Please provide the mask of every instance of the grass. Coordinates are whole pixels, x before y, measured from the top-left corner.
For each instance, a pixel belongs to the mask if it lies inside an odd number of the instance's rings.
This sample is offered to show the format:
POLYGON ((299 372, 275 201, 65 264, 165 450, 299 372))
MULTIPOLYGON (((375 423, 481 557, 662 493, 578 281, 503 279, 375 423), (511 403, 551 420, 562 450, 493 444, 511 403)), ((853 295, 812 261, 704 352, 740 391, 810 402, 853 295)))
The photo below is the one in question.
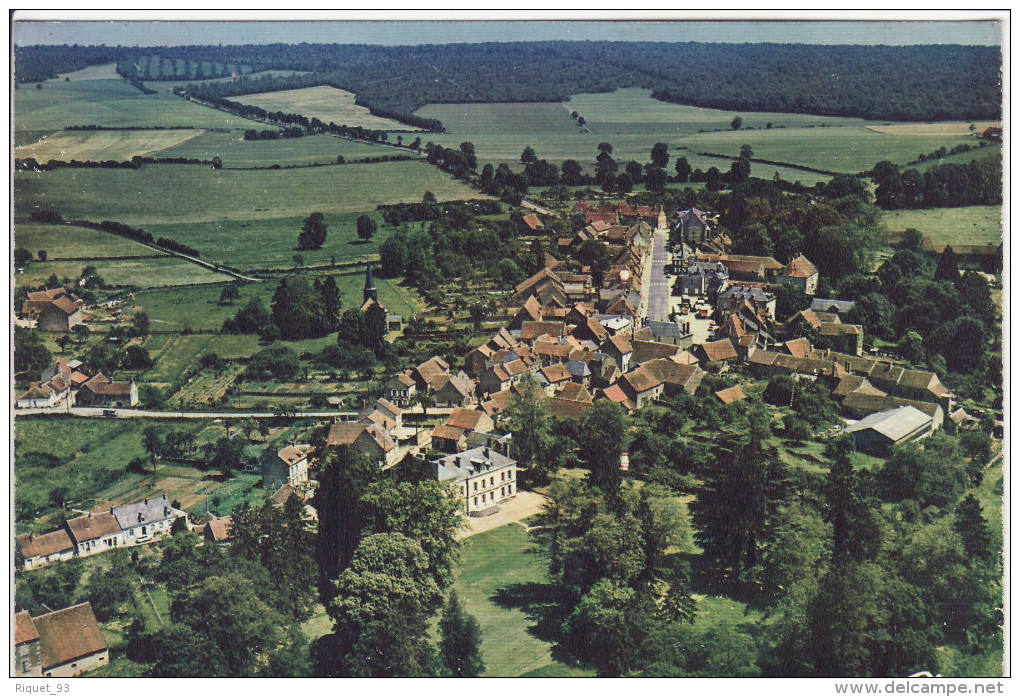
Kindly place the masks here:
POLYGON ((185 142, 202 134, 199 129, 170 129, 146 131, 61 131, 32 144, 15 149, 15 157, 22 158, 31 157, 44 164, 52 159, 67 161, 74 159, 83 161, 130 160, 135 156, 149 156, 185 142))
POLYGON ((279 165, 302 165, 314 163, 335 163, 339 155, 349 162, 370 157, 405 155, 409 153, 326 135, 306 136, 299 138, 272 140, 245 141, 241 132, 227 132, 206 132, 193 139, 160 152, 160 157, 182 157, 208 159, 218 156, 222 159, 225 167, 249 167, 279 165))
POLYGON ((536 603, 543 603, 542 592, 552 590, 547 574, 547 560, 532 543, 524 529, 515 524, 471 537, 465 541, 455 589, 465 603, 467 611, 476 617, 481 627, 482 637, 481 651, 486 667, 485 675, 508 677, 530 675, 557 676, 585 676, 593 673, 563 663, 554 658, 552 643, 539 637, 534 620, 522 607, 508 607, 512 602, 496 603, 496 597, 528 597, 536 603))
POLYGON ((229 278, 185 260, 169 256, 154 256, 150 258, 134 259, 101 259, 86 261, 33 262, 16 277, 18 285, 38 286, 44 284, 51 274, 56 274, 58 278, 77 278, 85 265, 93 265, 106 283, 112 286, 133 286, 144 288, 221 282, 229 278))
POLYGON ((166 223, 188 223, 261 220, 305 216, 314 211, 337 214, 373 209, 382 204, 420 201, 427 190, 441 200, 479 198, 479 193, 424 162, 393 162, 380 164, 264 171, 229 171, 189 165, 158 165, 137 170, 117 169, 61 169, 50 172, 19 172, 15 178, 15 206, 22 212, 41 206, 53 207, 66 218, 106 219, 144 226, 166 223))
POLYGON ((890 230, 903 230, 912 228, 932 237, 934 244, 999 244, 1003 242, 1002 206, 971 206, 973 207, 887 211, 882 214, 886 227, 890 230))
MULTIPOLYGON (((574 95, 567 104, 525 104, 427 105, 415 113, 442 119, 450 133, 434 135, 429 139, 450 148, 467 139, 474 143, 480 161, 517 163, 524 146, 531 145, 539 157, 557 163, 572 157, 591 171, 600 141, 614 145, 613 157, 622 164, 632 159, 645 163, 655 142, 665 142, 674 157, 682 153, 695 168, 730 168, 726 161, 696 156, 699 151, 736 156, 743 144, 751 144, 756 157, 841 172, 860 172, 885 159, 904 164, 922 153, 974 140, 963 125, 942 125, 895 124, 889 134, 871 128, 885 129, 887 124, 856 119, 795 114, 733 112, 669 104, 652 99, 649 90, 634 88, 603 94, 574 95), (581 132, 568 115, 575 109, 584 117, 591 132, 581 132), (731 131, 730 123, 737 114, 744 120, 741 131, 731 131), (566 112, 565 122, 558 114, 566 112)), ((828 178, 821 175, 780 169, 783 178, 808 184, 828 178)), ((760 164, 753 176, 771 177, 777 168, 760 164)))
POLYGON ((309 118, 318 118, 326 124, 331 122, 352 127, 361 127, 379 130, 395 129, 404 131, 408 128, 396 121, 373 115, 368 108, 355 104, 355 94, 347 91, 327 86, 318 86, 305 88, 247 95, 234 97, 233 101, 248 105, 258 106, 270 112, 298 113, 309 118))
POLYGON ((16 131, 60 131, 71 125, 97 125, 109 127, 154 127, 152 126, 237 129, 263 127, 258 123, 207 107, 198 105, 171 94, 144 95, 123 79, 94 79, 67 82, 46 82, 38 91, 33 85, 20 85, 14 94, 14 125, 16 131))
POLYGON ((164 255, 146 246, 128 239, 93 229, 64 225, 55 225, 26 221, 16 223, 14 232, 16 246, 32 252, 34 257, 40 249, 46 251, 48 260, 55 261, 66 258, 83 259, 99 259, 123 256, 147 256, 156 257, 164 255))
POLYGON ((1001 144, 994 144, 986 142, 984 147, 980 147, 938 159, 933 160, 929 160, 905 167, 904 169, 915 169, 923 173, 932 167, 943 164, 967 164, 975 160, 982 160, 990 158, 1002 158, 1002 148, 1001 144))

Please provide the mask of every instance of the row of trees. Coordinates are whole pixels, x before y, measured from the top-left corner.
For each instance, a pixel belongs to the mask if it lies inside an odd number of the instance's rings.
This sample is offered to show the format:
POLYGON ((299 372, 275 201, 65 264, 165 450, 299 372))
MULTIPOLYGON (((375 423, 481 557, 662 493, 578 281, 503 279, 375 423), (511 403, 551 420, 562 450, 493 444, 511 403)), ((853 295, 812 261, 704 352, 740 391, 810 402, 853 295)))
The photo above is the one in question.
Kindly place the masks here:
POLYGON ((932 166, 923 173, 915 169, 908 169, 900 173, 899 167, 887 161, 879 162, 870 174, 877 187, 875 194, 878 205, 884 209, 955 207, 978 205, 1001 205, 1003 200, 1002 185, 1002 163, 998 157, 988 157, 965 164, 944 164, 932 166))

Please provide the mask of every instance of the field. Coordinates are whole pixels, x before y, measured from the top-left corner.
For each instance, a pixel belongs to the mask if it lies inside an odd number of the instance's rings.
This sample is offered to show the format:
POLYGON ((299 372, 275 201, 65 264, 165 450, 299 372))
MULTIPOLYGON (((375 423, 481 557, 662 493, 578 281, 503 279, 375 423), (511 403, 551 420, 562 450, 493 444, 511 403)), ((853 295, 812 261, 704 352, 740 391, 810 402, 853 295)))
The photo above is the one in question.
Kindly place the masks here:
POLYGON ((425 191, 432 191, 439 200, 478 198, 480 194, 424 162, 395 162, 378 164, 262 171, 230 171, 190 165, 164 165, 145 167, 140 170, 116 169, 61 169, 49 172, 18 172, 15 177, 15 205, 21 215, 38 206, 50 206, 66 218, 113 220, 141 226, 172 222, 191 223, 233 220, 242 221, 304 216, 314 211, 332 214, 370 210, 381 204, 420 201, 425 191))
POLYGON ((327 124, 331 122, 352 127, 361 127, 380 130, 394 129, 403 130, 409 128, 396 121, 372 115, 368 108, 355 104, 355 94, 339 89, 327 86, 305 88, 240 96, 232 99, 242 104, 258 106, 270 112, 281 111, 287 113, 297 113, 310 118, 318 118, 327 124))
POLYGON ((62 259, 97 259, 127 256, 164 256, 163 254, 145 245, 109 233, 86 228, 67 225, 53 225, 27 221, 16 223, 14 231, 16 246, 29 250, 35 257, 40 250, 46 251, 48 259, 53 262, 62 259))
POLYGON ((45 82, 41 90, 29 85, 21 85, 14 91, 14 125, 17 134, 16 146, 35 142, 43 133, 60 131, 71 125, 98 125, 112 127, 136 127, 251 128, 263 126, 255 122, 195 104, 171 94, 144 95, 124 80, 93 79, 68 82, 45 82))
POLYGON ((22 158, 31 157, 42 163, 55 159, 59 160, 104 161, 109 160, 126 161, 135 156, 147 156, 181 144, 202 134, 203 130, 193 129, 175 130, 129 131, 62 131, 42 139, 36 143, 15 148, 15 157, 22 158))
POLYGON ((975 160, 981 160, 989 158, 1002 158, 1002 144, 986 143, 985 147, 980 147, 954 155, 948 155, 942 158, 930 160, 907 166, 903 169, 915 169, 921 172, 927 171, 931 167, 943 164, 967 164, 975 160))
POLYGON ((103 259, 79 261, 32 262, 17 278, 18 285, 39 286, 54 273, 60 279, 66 278, 76 279, 85 265, 93 265, 106 283, 112 286, 133 286, 144 288, 224 282, 228 277, 182 259, 170 256, 155 256, 138 259, 103 259))
POLYGON ((356 142, 327 135, 307 136, 299 138, 274 140, 245 141, 239 131, 231 132, 208 132, 161 152, 160 157, 178 157, 208 159, 218 156, 223 160, 224 167, 253 167, 279 165, 302 165, 316 163, 335 163, 339 155, 349 162, 370 157, 408 155, 408 152, 356 142))
POLYGON ((536 675, 547 677, 585 676, 593 673, 563 663, 554 656, 552 643, 546 635, 550 632, 534 628, 536 618, 529 612, 549 602, 548 594, 552 589, 547 576, 547 560, 532 543, 522 526, 513 524, 468 538, 464 543, 461 562, 454 588, 465 604, 466 610, 478 619, 482 632, 481 652, 486 666, 485 676, 510 677, 536 675))
POLYGON ((992 126, 1000 126, 1003 124, 996 122, 939 122, 937 123, 919 123, 872 126, 871 129, 884 134, 895 135, 899 134, 910 135, 933 135, 966 136, 971 134, 970 125, 975 126, 975 130, 979 133, 992 126))
POLYGON ((1002 206, 972 206, 974 207, 887 211, 882 214, 886 227, 890 230, 916 229, 926 235, 930 235, 935 244, 999 244, 1003 242, 1002 206))
MULTIPOLYGON (((684 154, 694 167, 729 169, 726 161, 696 156, 699 151, 736 156, 743 144, 751 144, 756 157, 840 172, 860 172, 885 159, 900 163, 911 161, 920 154, 974 140, 964 123, 962 132, 959 124, 889 124, 858 119, 794 114, 732 112, 669 104, 652 99, 649 91, 635 88, 604 94, 577 94, 564 104, 517 105, 513 104, 427 105, 415 113, 441 119, 450 133, 431 136, 430 140, 454 148, 465 138, 474 143, 481 162, 516 164, 525 145, 532 146, 539 158, 558 163, 571 157, 591 169, 600 141, 614 145, 613 157, 621 164, 631 159, 647 163, 652 145, 657 142, 669 144, 672 155, 684 154), (591 132, 582 132, 568 116, 574 110, 584 117, 591 132), (730 123, 737 114, 744 120, 741 131, 731 131, 730 123), (558 116, 560 107, 568 114, 565 122, 558 116)), ((781 177, 810 184, 826 177, 780 168, 781 177)), ((753 175, 771 177, 776 166, 756 165, 753 175)))
POLYGON ((122 80, 121 76, 116 71, 116 63, 109 63, 109 64, 89 66, 81 70, 58 75, 58 77, 46 82, 62 82, 66 79, 72 82, 91 80, 122 80))

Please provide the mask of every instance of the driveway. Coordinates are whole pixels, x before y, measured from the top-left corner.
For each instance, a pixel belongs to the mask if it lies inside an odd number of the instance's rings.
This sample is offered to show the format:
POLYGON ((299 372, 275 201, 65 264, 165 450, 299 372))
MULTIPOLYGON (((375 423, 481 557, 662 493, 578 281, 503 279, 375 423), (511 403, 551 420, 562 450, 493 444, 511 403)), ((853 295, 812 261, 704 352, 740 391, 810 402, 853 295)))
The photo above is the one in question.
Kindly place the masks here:
POLYGON ((482 518, 465 517, 467 526, 458 533, 457 538, 462 539, 498 528, 508 524, 517 523, 522 520, 541 512, 548 498, 538 493, 527 491, 519 491, 514 498, 501 505, 501 509, 498 513, 482 518))

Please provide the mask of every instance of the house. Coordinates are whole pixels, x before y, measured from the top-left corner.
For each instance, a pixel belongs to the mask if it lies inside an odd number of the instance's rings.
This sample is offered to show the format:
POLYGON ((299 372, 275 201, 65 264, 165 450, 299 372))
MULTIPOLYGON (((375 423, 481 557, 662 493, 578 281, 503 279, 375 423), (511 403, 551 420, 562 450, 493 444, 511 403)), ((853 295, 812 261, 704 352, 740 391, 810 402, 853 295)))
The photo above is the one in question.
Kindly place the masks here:
POLYGON ((882 394, 873 394, 870 390, 863 389, 857 391, 853 391, 842 399, 841 408, 846 415, 853 418, 863 418, 872 414, 896 409, 905 406, 910 406, 924 413, 931 418, 933 430, 942 427, 945 421, 945 413, 940 405, 933 403, 905 399, 882 394))
POLYGON ((71 383, 58 375, 45 382, 34 382, 26 392, 17 397, 16 404, 18 408, 54 408, 72 396, 71 389, 71 383))
POLYGON ((678 235, 680 242, 701 243, 706 241, 710 232, 710 222, 707 212, 695 208, 677 212, 673 224, 673 231, 678 235))
POLYGON ((776 310, 776 296, 767 290, 765 285, 761 283, 731 282, 722 292, 718 294, 716 302, 718 311, 723 314, 735 312, 748 302, 755 312, 774 319, 776 310))
POLYGON ((639 366, 638 368, 622 377, 617 384, 629 400, 638 408, 645 406, 659 397, 664 390, 665 382, 655 371, 639 366))
POLYGON ((40 331, 69 333, 75 326, 83 324, 81 310, 82 302, 73 300, 69 295, 63 295, 43 306, 38 314, 37 327, 40 331))
POLYGON ((417 384, 410 374, 410 370, 389 380, 383 387, 383 393, 390 402, 403 408, 409 407, 414 400, 417 389, 417 384))
POLYGON ((479 389, 482 395, 492 394, 507 389, 516 384, 527 374, 531 372, 521 359, 502 365, 495 365, 487 369, 479 378, 479 389))
POLYGON ((116 517, 110 512, 91 513, 65 521, 65 527, 75 547, 75 556, 90 556, 124 544, 121 526, 116 517))
POLYGON ((864 334, 863 327, 859 325, 840 323, 827 323, 818 328, 815 340, 816 347, 830 349, 840 352, 859 356, 863 354, 864 342, 864 334))
POLYGON ((589 402, 578 401, 565 399, 558 397, 550 397, 545 401, 545 405, 548 411, 553 417, 563 420, 577 420, 581 418, 590 405, 589 402))
POLYGON ((389 429, 402 427, 402 416, 404 412, 401 408, 384 398, 380 398, 373 404, 363 409, 359 416, 364 417, 368 416, 373 413, 379 413, 389 422, 393 424, 389 429))
POLYGON ((67 297, 73 301, 78 300, 62 287, 40 291, 28 292, 26 301, 23 304, 21 310, 22 317, 27 318, 38 318, 40 312, 52 303, 62 297, 67 297))
POLYGON ((720 367, 729 363, 737 359, 737 353, 732 342, 727 339, 717 341, 707 342, 694 347, 692 352, 699 362, 705 365, 709 365, 715 367, 720 367))
POLYGON ((545 367, 540 371, 540 375, 548 382, 548 394, 551 396, 558 388, 567 383, 571 382, 572 378, 571 374, 564 363, 556 363, 545 367))
POLYGON ((544 231, 545 229, 544 225, 537 215, 533 214, 530 214, 523 216, 522 221, 525 226, 533 232, 544 231))
POLYGON ((537 297, 532 295, 528 297, 506 328, 511 331, 516 331, 521 329, 523 322, 540 322, 543 318, 542 307, 537 297))
POLYGON ((827 299, 814 298, 812 301, 809 309, 817 312, 825 312, 833 314, 840 314, 849 313, 856 305, 855 301, 827 299))
POLYGON ((795 286, 809 296, 813 296, 817 290, 819 275, 818 271, 814 264, 803 255, 799 255, 789 263, 777 278, 779 282, 795 286))
POLYGON ((308 482, 309 457, 313 447, 308 444, 292 444, 272 453, 268 453, 262 464, 262 480, 264 488, 270 490, 276 489, 285 484, 294 485, 303 484, 308 482))
POLYGON ((395 441, 386 431, 376 424, 368 424, 357 422, 337 422, 332 425, 327 436, 326 448, 347 446, 354 448, 374 461, 378 462, 384 467, 388 467, 396 463, 400 457, 400 452, 395 441))
POLYGON ((442 424, 434 429, 432 433, 432 447, 437 450, 449 453, 454 453, 463 451, 467 449, 467 430, 446 424, 442 424))
POLYGON ((589 391, 582 385, 572 382, 568 382, 561 387, 555 394, 556 397, 567 400, 591 403, 593 398, 589 391))
POLYGON ((693 337, 691 333, 677 323, 672 321, 661 321, 649 320, 646 326, 651 331, 654 342, 671 344, 678 347, 687 348, 691 346, 693 342, 693 337))
POLYGON ((448 363, 438 356, 434 356, 410 371, 410 376, 414 381, 418 389, 432 389, 432 384, 440 375, 449 374, 450 367, 448 363))
POLYGON ((232 516, 228 516, 220 518, 213 516, 205 525, 203 536, 204 541, 208 543, 213 543, 222 545, 230 543, 237 535, 232 525, 232 516))
POLYGON ((86 602, 32 618, 27 611, 15 615, 15 676, 20 677, 48 677, 59 678, 74 677, 109 664, 108 647, 90 604, 86 602))
POLYGON ((24 570, 31 570, 43 567, 52 562, 69 559, 74 556, 75 546, 65 529, 55 531, 41 535, 28 534, 17 536, 17 545, 20 550, 24 570))
POLYGON ((725 265, 718 262, 699 262, 691 259, 685 262, 679 262, 674 265, 674 272, 677 274, 682 296, 713 296, 729 281, 729 272, 725 265))
POLYGON ((432 385, 434 401, 437 407, 465 407, 473 401, 474 391, 474 382, 462 371, 455 375, 443 375, 438 377, 432 385))
POLYGON ((141 501, 111 508, 110 513, 116 520, 122 531, 120 545, 145 544, 168 534, 175 519, 186 516, 185 512, 172 507, 165 493, 160 497, 146 498, 141 501))
POLYGON ((609 333, 606 327, 603 326, 597 317, 589 317, 583 322, 578 324, 571 334, 576 339, 581 342, 589 341, 598 346, 609 337, 609 333))
POLYGON ((631 365, 638 365, 659 358, 667 358, 681 354, 683 351, 679 346, 669 343, 663 343, 651 341, 636 340, 632 342, 633 352, 630 361, 631 365))
POLYGON ((747 399, 747 396, 740 385, 717 391, 712 394, 724 405, 729 405, 733 403, 747 399))
POLYGON ((619 384, 615 384, 605 388, 600 391, 600 397, 618 404, 625 408, 628 412, 632 411, 636 408, 636 404, 627 395, 619 384))
POLYGON ((543 336, 547 336, 553 339, 558 339, 567 335, 567 328, 564 322, 530 321, 526 321, 522 323, 519 340, 533 346, 536 339, 543 336))
POLYGON ((446 424, 457 428, 461 428, 468 432, 476 431, 483 433, 487 433, 492 431, 494 427, 493 420, 482 411, 475 409, 455 408, 446 422, 446 424))
POLYGON ((457 494, 465 513, 469 515, 478 515, 496 507, 501 503, 515 496, 517 492, 516 472, 517 462, 496 449, 485 447, 477 447, 466 451, 441 458, 433 462, 434 475, 438 481, 451 484, 457 494))
MULTIPOLYGON (((980 270, 990 273, 997 273, 1002 271, 1003 248, 1001 243, 997 245, 977 245, 957 244, 951 245, 959 268, 980 270)), ((935 244, 930 237, 926 236, 922 242, 922 248, 927 256, 937 258, 946 250, 947 244, 935 244)))
POLYGON ((137 405, 139 401, 137 385, 132 381, 112 381, 100 372, 83 384, 75 396, 75 401, 78 406, 111 407, 129 407, 137 405))
POLYGON ((631 360, 635 352, 633 346, 629 340, 621 334, 610 336, 602 345, 601 350, 612 358, 622 373, 627 372, 630 368, 631 360))
POLYGON ((812 348, 808 339, 804 337, 786 341, 782 346, 783 351, 796 358, 806 358, 811 354, 812 348))
POLYGON ((853 437, 856 448, 861 451, 882 455, 888 452, 891 447, 930 436, 934 431, 933 421, 930 416, 912 406, 902 406, 894 409, 872 414, 850 426, 845 430, 853 437))

